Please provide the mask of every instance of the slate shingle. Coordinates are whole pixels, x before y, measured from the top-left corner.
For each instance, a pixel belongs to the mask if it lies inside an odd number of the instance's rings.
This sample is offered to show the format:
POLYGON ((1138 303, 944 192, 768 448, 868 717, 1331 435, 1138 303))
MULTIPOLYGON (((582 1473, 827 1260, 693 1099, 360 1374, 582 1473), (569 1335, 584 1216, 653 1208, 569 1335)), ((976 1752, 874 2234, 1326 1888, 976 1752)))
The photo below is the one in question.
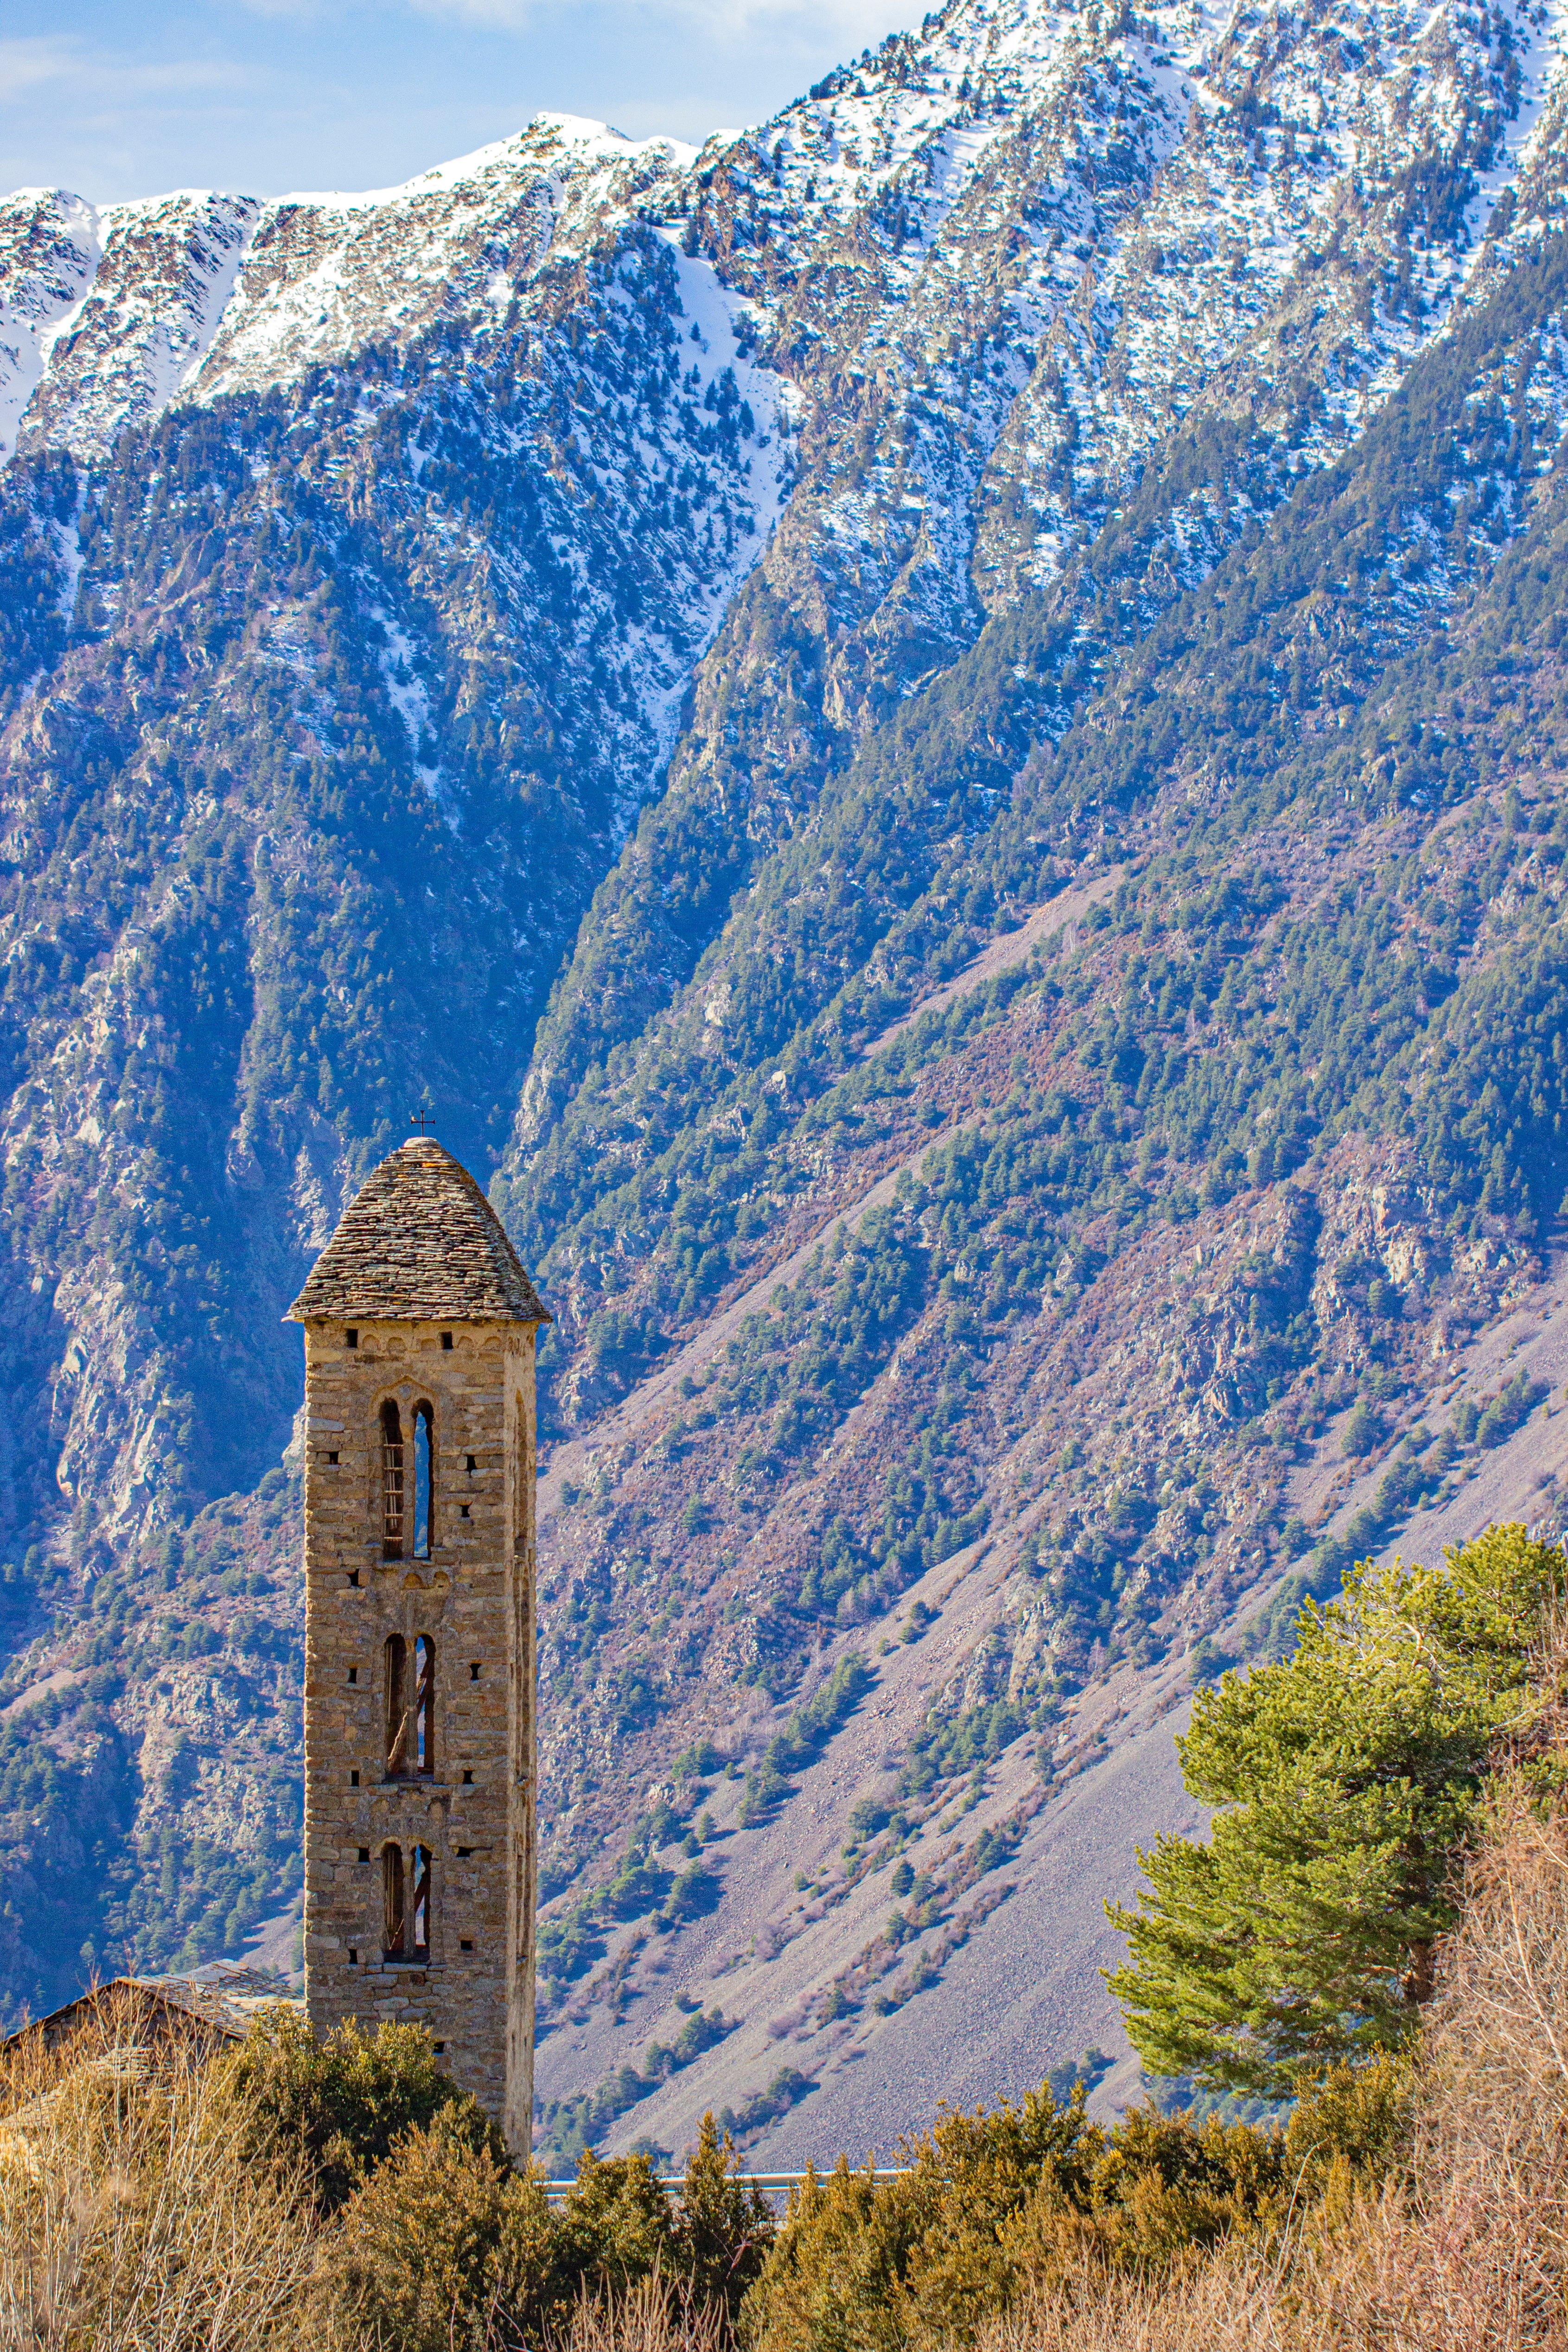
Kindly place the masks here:
POLYGON ((433 1138, 414 1137, 380 1164, 356 1194, 285 1319, 456 1320, 495 1318, 542 1323, 551 1321, 494 1211, 468 1171, 433 1138))

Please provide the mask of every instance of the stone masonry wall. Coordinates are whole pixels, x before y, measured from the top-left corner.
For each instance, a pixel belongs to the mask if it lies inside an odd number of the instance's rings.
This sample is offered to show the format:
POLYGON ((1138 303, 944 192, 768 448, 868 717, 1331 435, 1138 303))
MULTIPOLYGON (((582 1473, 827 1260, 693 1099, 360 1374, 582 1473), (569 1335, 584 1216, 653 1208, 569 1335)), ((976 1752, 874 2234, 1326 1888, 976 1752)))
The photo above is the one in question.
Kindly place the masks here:
POLYGON ((352 2016, 372 2029, 384 2019, 426 2025, 455 2081, 479 2096, 521 2156, 531 2139, 535 1810, 534 1655, 534 1326, 502 1321, 307 1323, 305 1992, 311 2023, 321 2032, 352 2016), (386 1643, 400 1633, 411 1665, 417 1636, 434 1643, 433 1753, 428 1775, 388 1772, 386 1643), (403 1849, 405 1904, 412 1907, 416 1848, 433 1857, 427 1963, 384 1954, 383 1852, 392 1843, 403 1849), (384 1560, 381 1408, 395 1401, 405 1439, 405 1557, 384 1560), (432 1555, 413 1559, 414 1418, 421 1403, 432 1410, 432 1555))

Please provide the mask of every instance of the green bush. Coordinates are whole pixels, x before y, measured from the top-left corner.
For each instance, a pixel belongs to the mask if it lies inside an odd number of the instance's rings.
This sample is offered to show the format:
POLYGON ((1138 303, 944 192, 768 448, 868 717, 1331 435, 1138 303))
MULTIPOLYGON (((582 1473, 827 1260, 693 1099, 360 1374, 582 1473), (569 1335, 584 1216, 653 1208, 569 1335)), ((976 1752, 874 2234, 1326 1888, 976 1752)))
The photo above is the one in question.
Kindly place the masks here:
POLYGON ((396 2352, 481 2352, 499 2319, 534 2328, 554 2302, 564 2301, 566 2284, 538 2181, 509 2175, 505 2163, 489 2146, 476 2147, 446 2109, 429 2126, 413 2129, 358 2191, 344 2211, 341 2242, 333 2250, 326 2298, 333 2315, 396 2352))
MULTIPOLYGON (((336 2231, 324 2243, 316 2303, 323 2340, 375 2343, 383 2352, 492 2352, 564 2335, 581 2296, 617 2298, 656 2273, 699 2306, 718 2305, 726 2336, 760 2272, 774 2230, 768 2207, 736 2179, 734 2143, 705 2115, 679 2197, 671 2199, 642 2154, 602 2160, 586 2150, 559 2212, 551 2211, 537 2171, 515 2172, 493 2131, 475 2132, 468 2102, 451 2098, 427 2120, 410 2124, 384 2148, 380 2127, 361 2134, 357 2184, 341 2204, 336 2231)), ((276 2065, 239 2071, 236 2084, 267 2131, 277 2129, 276 2065)), ((298 2042, 310 2039, 303 2028, 287 2042, 291 2074, 302 2072, 298 2042)), ((406 2043, 383 2056, 405 2057, 406 2043)), ((422 2080, 420 2068, 395 2070, 422 2080)))
POLYGON ((625 2290, 658 2268, 669 2272, 674 2241, 670 2203, 645 2156, 631 2156, 600 2160, 590 2148, 582 2157, 575 2179, 563 2202, 554 2236, 561 2270, 572 2279, 615 2293, 625 2290))
POLYGON ((678 2200, 669 2199, 643 2155, 601 2160, 586 2151, 552 2230, 547 2267, 541 2265, 530 2312, 518 2305, 518 2321, 532 2328, 552 2318, 559 2325, 580 2292, 619 2294, 657 2272, 701 2303, 712 2298, 722 2305, 728 2322, 758 2274, 773 2229, 767 2207, 734 2178, 735 2147, 705 2114, 678 2200))
POLYGON ((1384 1425, 1378 1408, 1373 1401, 1363 1397, 1348 1417, 1342 1438, 1342 1451, 1346 1459, 1361 1459, 1374 1450, 1382 1436, 1384 1425))
POLYGON ((1342 2204, 1357 2188, 1386 2179, 1402 2165, 1406 2156, 1415 2087, 1415 2071, 1407 2056, 1388 2053, 1363 2065, 1340 2064, 1322 2073, 1299 2077, 1299 2095, 1289 2110, 1283 2138, 1287 2174, 1310 2196, 1342 2204))
POLYGON ((1086 2260, 1141 2273, 1170 2267, 1203 2246, 1278 2230, 1289 2205, 1290 2172, 1279 2136, 1139 2109, 1110 2130, 1087 2121, 1081 2087, 1062 2105, 1046 2089, 990 2113, 948 2114, 904 2151, 912 2169, 880 2187, 842 2160, 828 2176, 807 2175, 745 2304, 742 2325, 757 2352, 837 2352, 845 2346, 892 2352, 970 2342, 984 2321, 1029 2292, 1078 2274, 1086 2260))
POLYGON ((745 2295, 760 2274, 775 2231, 771 2211, 758 2191, 745 2188, 734 2176, 735 2151, 728 2133, 721 2137, 710 2112, 702 2117, 697 2147, 690 2156, 673 2222, 671 2252, 674 2269, 698 2298, 721 2302, 732 2324, 745 2295))
POLYGON ((311 2169, 317 2203, 326 2212, 343 2204, 412 2132, 426 2131, 442 2116, 445 2147, 461 2144, 500 2165, 505 2162, 504 2142, 472 2095, 459 2090, 437 2065, 431 2040, 421 2027, 382 2024, 372 2037, 352 2020, 320 2040, 293 2010, 281 2006, 262 2011, 232 2063, 235 2087, 243 2098, 258 2149, 301 2150, 311 2169))
POLYGON ((1039 2292, 1068 2286, 1076 2300, 1087 2273, 1118 2272, 1145 2280, 1188 2269, 1201 2252, 1225 2244, 1271 2257, 1283 2246, 1286 2225, 1309 2211, 1336 2223, 1406 2163, 1415 2075, 1405 2061, 1390 2057, 1305 2078, 1282 2130, 1142 2107, 1108 2128, 1088 2121, 1081 2083, 1062 2101, 1047 2088, 989 2113, 942 2113, 932 2128, 902 2149, 909 2171, 879 2186, 842 2160, 829 2175, 807 2174, 742 2310, 742 2332, 754 2352, 941 2352, 973 2340, 987 2321, 1039 2292))

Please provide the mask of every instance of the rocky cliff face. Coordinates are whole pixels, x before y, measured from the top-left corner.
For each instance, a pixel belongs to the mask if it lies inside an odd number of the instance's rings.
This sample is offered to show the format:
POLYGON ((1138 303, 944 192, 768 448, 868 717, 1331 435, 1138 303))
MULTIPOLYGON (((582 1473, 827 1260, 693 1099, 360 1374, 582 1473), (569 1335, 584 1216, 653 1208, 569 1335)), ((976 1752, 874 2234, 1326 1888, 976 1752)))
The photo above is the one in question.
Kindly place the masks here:
POLYGON ((294 1848, 290 1435, 300 1368, 277 1318, 352 1185, 421 1102, 494 1191, 559 1319, 548 1350, 546 2133, 678 2146, 708 2103, 778 2153, 889 2137, 944 2089, 1009 2090, 1114 2033, 1098 1986, 1100 1895, 1131 1884, 1133 1839, 1174 1817, 1167 1725, 1193 1675, 1287 1637, 1291 1603, 1352 1551, 1458 1528, 1473 1505, 1551 1514, 1553 1241, 1564 1188, 1560 440, 1568 408, 1559 27, 1541 8, 1120 13, 957 0, 753 131, 691 152, 557 118, 394 192, 266 204, 225 194, 109 208, 31 191, 0 207, 4 1060, 6 1603, 0 1814, 13 1890, 0 1955, 11 2011, 63 1995, 85 1965, 238 1950, 285 1896, 294 1848))
POLYGON ((542 996, 604 867, 668 753, 692 667, 774 518, 788 460, 776 380, 742 353, 744 319, 706 264, 626 216, 624 196, 669 159, 558 125, 385 201, 272 208, 181 199, 80 225, 80 206, 29 199, 23 292, 80 290, 26 404, 10 483, 17 632, 7 742, 14 1182, 28 1189, 27 1232, 58 1197, 74 1245, 39 1270, 40 1348, 63 1360, 33 1450, 39 1470, 116 1529, 157 1522, 163 1485, 185 1464, 209 1493, 273 1459, 296 1369, 271 1325, 277 1295, 324 1235, 351 1174, 426 1094, 475 1154, 510 1113, 542 996), (130 1265, 179 1262, 148 1194, 179 1224, 225 1233, 182 1299, 163 1277, 154 1302, 130 1265), (106 1250, 65 1202, 97 1195, 96 1218, 132 1222, 106 1250), (192 1430, 169 1423, 169 1391, 191 1397, 192 1430), (63 1049, 75 1066, 68 1090, 47 1076, 63 1049), (184 1131, 166 1155, 157 1139, 164 1118, 184 1131))

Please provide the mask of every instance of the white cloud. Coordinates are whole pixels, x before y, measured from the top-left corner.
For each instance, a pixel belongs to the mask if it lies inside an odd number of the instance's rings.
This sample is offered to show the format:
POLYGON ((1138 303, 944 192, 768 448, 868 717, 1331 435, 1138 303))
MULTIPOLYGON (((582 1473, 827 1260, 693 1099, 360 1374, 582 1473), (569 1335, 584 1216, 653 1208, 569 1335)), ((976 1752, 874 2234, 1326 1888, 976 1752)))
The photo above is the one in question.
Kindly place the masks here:
POLYGON ((93 49, 75 36, 59 38, 0 38, 0 91, 5 104, 11 105, 27 92, 67 84, 89 100, 99 104, 237 92, 255 88, 259 78, 254 69, 226 62, 181 59, 138 62, 93 49))
POLYGON ((931 0, 183 0, 180 12, 119 10, 108 38, 94 39, 79 0, 19 0, 33 15, 30 38, 13 0, 10 36, 0 39, 0 190, 24 185, 68 186, 99 204, 199 184, 274 195, 291 189, 386 186, 515 131, 540 110, 607 119, 633 136, 673 135, 699 146, 718 123, 763 122, 818 78, 900 26, 915 26, 931 0))
POLYGON ((68 36, 0 38, 0 191, 39 186, 68 188, 99 204, 195 185, 240 185, 248 175, 234 156, 236 134, 247 121, 280 105, 279 75, 268 62, 188 56, 137 57, 68 36))
POLYGON ((31 89, 49 85, 70 69, 73 44, 53 40, 25 39, 0 39, 0 84, 9 100, 19 98, 31 89))

